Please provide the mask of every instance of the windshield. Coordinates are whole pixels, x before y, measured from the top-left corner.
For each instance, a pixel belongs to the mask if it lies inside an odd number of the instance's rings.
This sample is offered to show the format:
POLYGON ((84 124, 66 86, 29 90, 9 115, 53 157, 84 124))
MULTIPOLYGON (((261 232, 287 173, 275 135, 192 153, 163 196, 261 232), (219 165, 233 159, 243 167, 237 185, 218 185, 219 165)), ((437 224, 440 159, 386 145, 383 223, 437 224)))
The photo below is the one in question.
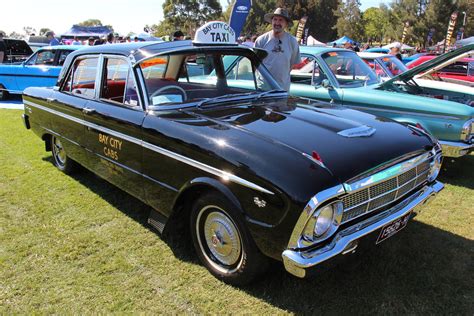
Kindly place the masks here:
POLYGON ((381 62, 386 70, 390 78, 394 77, 404 72, 408 69, 399 59, 394 56, 387 56, 385 57, 379 58, 379 62, 381 62))
POLYGON ((202 100, 210 101, 217 100, 221 101, 235 97, 241 98, 248 97, 270 91, 278 91, 280 88, 256 56, 249 50, 234 49, 229 51, 216 49, 208 49, 204 52, 193 50, 165 55, 154 56, 141 62, 138 67, 142 72, 145 82, 149 104, 155 106, 196 102, 203 104, 202 100))
POLYGON ((356 53, 348 51, 335 51, 322 54, 322 58, 332 72, 341 87, 356 87, 366 85, 374 84, 378 82, 378 80, 375 74, 371 69, 356 53))

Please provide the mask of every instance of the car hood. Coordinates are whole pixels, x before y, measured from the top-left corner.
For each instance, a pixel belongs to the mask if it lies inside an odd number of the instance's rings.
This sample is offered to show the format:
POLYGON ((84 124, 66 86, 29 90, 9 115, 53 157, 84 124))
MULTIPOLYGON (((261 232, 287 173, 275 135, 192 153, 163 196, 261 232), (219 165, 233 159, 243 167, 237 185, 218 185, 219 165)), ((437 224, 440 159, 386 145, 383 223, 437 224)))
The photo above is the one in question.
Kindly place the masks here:
POLYGON ((223 129, 231 129, 235 131, 235 135, 242 133, 252 136, 251 141, 272 143, 275 147, 275 151, 269 159, 278 157, 279 151, 287 153, 289 149, 298 159, 306 154, 309 160, 314 151, 320 157, 325 167, 341 182, 345 182, 376 167, 404 156, 431 149, 432 143, 430 138, 391 120, 339 106, 297 98, 271 98, 257 101, 249 101, 198 109, 186 110, 186 113, 198 118, 201 125, 211 124, 218 125, 223 129), (364 132, 370 130, 375 132, 369 136, 349 137, 357 135, 358 130, 364 132))
POLYGON ((474 44, 470 44, 460 48, 451 52, 446 53, 435 58, 422 64, 407 71, 381 84, 381 88, 389 88, 394 82, 399 81, 406 81, 410 80, 417 75, 425 72, 458 57, 458 56, 468 52, 474 49, 474 44))

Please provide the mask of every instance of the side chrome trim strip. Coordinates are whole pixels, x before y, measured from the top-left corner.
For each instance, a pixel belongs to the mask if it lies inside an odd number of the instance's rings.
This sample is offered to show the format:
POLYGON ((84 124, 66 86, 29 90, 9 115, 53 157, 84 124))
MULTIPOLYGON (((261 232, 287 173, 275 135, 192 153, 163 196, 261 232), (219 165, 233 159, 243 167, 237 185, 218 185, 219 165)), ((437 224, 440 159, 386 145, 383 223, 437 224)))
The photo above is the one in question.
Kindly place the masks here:
POLYGON ((230 181, 255 190, 268 194, 273 195, 274 193, 260 186, 223 170, 218 169, 188 157, 179 154, 158 146, 124 134, 75 117, 63 113, 26 100, 25 99, 24 104, 35 107, 42 110, 64 118, 85 126, 128 141, 181 162, 219 177, 226 181, 230 181))

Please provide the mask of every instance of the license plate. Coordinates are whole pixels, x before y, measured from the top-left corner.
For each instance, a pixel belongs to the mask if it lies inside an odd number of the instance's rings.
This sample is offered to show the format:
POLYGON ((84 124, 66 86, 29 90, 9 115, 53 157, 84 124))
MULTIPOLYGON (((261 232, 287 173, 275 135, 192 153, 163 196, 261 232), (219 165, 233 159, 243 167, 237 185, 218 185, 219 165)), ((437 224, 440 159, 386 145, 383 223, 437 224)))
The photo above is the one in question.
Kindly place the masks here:
POLYGON ((376 244, 378 244, 394 235, 404 228, 407 224, 410 218, 411 214, 411 212, 384 226, 381 231, 377 239, 376 244))

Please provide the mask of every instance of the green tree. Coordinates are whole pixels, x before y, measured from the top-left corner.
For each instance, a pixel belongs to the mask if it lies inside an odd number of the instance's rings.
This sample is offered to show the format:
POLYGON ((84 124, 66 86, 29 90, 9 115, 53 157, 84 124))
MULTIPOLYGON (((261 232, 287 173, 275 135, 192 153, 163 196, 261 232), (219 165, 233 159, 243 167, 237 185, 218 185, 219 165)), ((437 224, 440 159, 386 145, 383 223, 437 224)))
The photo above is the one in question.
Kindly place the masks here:
POLYGON ((39 36, 45 36, 47 32, 52 31, 51 29, 47 28, 41 28, 39 32, 39 36))
MULTIPOLYGON (((181 29, 191 36, 197 28, 205 22, 212 20, 215 20, 221 17, 222 12, 222 8, 218 0, 165 0, 163 7, 164 22, 168 27, 172 26, 176 29, 181 29)), ((158 27, 158 29, 163 29, 164 27, 158 27)))
POLYGON ((388 16, 384 10, 384 8, 371 7, 364 11, 362 15, 362 23, 364 27, 364 31, 365 39, 368 41, 373 40, 371 41, 382 42, 389 22, 388 20, 388 16))
POLYGON ((23 30, 26 36, 29 37, 31 35, 36 33, 36 29, 34 29, 34 28, 30 26, 25 26, 27 27, 23 27, 23 30))
POLYGON ((337 17, 337 23, 333 28, 337 30, 338 36, 347 36, 355 40, 361 40, 363 37, 363 29, 361 13, 360 8, 360 4, 359 0, 347 0, 345 1, 341 0, 337 8, 334 13, 337 17))

